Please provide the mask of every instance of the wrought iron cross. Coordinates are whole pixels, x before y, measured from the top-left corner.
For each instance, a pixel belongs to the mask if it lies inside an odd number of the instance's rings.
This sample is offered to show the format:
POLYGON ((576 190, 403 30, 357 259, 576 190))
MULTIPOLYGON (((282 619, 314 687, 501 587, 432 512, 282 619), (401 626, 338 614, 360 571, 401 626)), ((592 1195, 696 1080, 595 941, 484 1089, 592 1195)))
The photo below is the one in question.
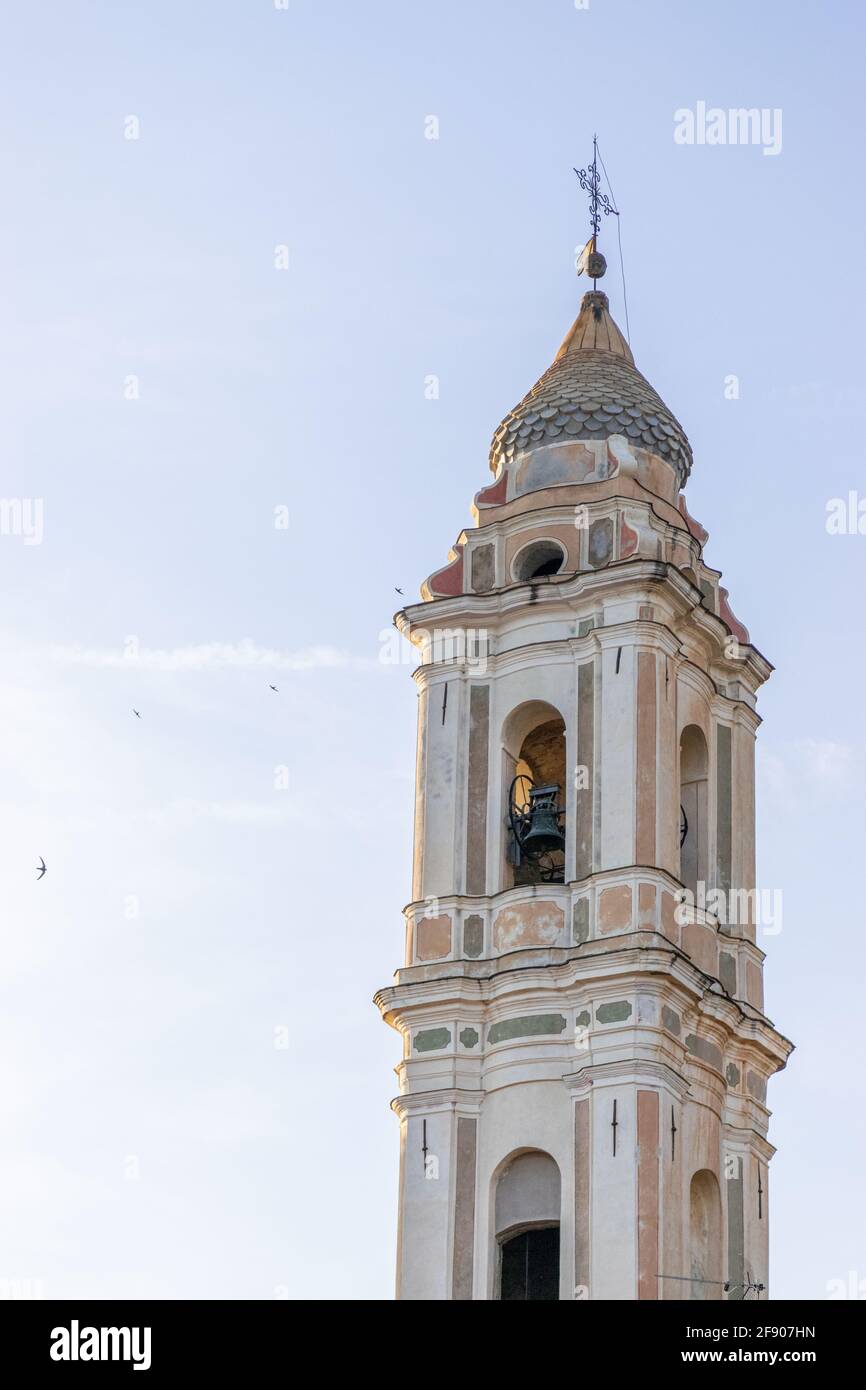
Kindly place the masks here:
POLYGON ((594 135, 593 142, 593 159, 588 169, 584 168, 574 170, 578 177, 582 189, 589 194, 590 206, 590 218, 593 236, 597 238, 600 230, 601 214, 607 215, 612 214, 619 216, 618 211, 599 187, 600 182, 597 165, 597 139, 594 135))

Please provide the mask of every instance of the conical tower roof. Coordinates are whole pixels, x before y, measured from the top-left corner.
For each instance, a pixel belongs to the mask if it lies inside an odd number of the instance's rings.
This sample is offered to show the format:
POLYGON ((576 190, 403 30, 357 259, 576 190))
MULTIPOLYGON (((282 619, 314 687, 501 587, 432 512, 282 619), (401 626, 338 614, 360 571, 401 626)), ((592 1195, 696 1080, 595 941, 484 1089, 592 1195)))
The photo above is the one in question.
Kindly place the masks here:
POLYGON ((601 439, 619 434, 633 445, 658 455, 675 469, 680 487, 684 486, 691 470, 692 454, 688 439, 679 422, 636 367, 628 344, 610 314, 608 298, 603 292, 596 290, 585 293, 578 316, 561 345, 551 366, 503 421, 492 440, 489 465, 495 474, 522 454, 558 441, 601 439))

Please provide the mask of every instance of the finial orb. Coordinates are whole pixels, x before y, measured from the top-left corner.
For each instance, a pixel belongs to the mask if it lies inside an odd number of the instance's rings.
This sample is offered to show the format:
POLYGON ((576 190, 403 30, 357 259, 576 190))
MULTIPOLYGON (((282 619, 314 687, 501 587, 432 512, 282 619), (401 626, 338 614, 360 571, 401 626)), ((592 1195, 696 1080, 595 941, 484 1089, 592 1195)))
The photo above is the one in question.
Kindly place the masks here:
POLYGON ((589 278, 596 280, 602 278, 606 272, 607 264, 605 257, 599 252, 592 252, 587 256, 586 267, 586 272, 589 278))

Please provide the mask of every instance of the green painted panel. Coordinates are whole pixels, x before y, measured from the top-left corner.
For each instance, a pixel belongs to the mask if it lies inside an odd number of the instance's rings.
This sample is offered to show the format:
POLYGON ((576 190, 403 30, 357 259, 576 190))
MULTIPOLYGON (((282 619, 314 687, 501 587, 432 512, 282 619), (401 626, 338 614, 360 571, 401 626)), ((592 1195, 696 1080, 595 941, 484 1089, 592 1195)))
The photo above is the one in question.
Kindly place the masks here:
POLYGON ((471 914, 466 918, 463 929, 463 952, 465 956, 473 959, 481 956, 483 948, 483 930, 484 926, 483 919, 479 914, 471 914))
POLYGON ((722 1067, 722 1055, 720 1049, 710 1041, 691 1033, 685 1040, 687 1050, 694 1055, 720 1071, 722 1067))
POLYGON ((574 944, 581 944, 589 938, 589 899, 585 897, 577 900, 573 906, 573 918, 572 931, 574 944))
POLYGON ((566 1018, 560 1014, 543 1014, 503 1020, 492 1025, 488 1033, 488 1043, 493 1044, 518 1038, 562 1033, 566 1027, 566 1018))
POLYGON ((441 1027, 432 1029, 421 1030, 415 1035, 414 1045, 416 1052, 424 1052, 443 1049, 451 1043, 451 1034, 448 1028, 441 1027))
POLYGON ((596 1009, 596 1021, 603 1024, 626 1021, 632 1015, 632 1006, 628 1000, 607 1002, 596 1009))
POLYGON ((662 1010, 662 1021, 664 1028, 676 1036, 680 1036, 681 1026, 681 1021, 678 1014, 667 1006, 663 1005, 662 1010))

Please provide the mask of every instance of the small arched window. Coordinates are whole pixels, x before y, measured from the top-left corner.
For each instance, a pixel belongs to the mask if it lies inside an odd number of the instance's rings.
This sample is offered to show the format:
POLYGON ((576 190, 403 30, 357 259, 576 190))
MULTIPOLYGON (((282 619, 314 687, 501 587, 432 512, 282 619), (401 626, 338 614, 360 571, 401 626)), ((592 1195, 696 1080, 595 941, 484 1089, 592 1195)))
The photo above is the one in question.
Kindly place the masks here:
POLYGON ((514 579, 518 582, 526 582, 530 580, 555 575, 562 570, 566 557, 564 548, 559 542, 552 540, 540 540, 531 543, 518 552, 513 562, 512 571, 514 579))

